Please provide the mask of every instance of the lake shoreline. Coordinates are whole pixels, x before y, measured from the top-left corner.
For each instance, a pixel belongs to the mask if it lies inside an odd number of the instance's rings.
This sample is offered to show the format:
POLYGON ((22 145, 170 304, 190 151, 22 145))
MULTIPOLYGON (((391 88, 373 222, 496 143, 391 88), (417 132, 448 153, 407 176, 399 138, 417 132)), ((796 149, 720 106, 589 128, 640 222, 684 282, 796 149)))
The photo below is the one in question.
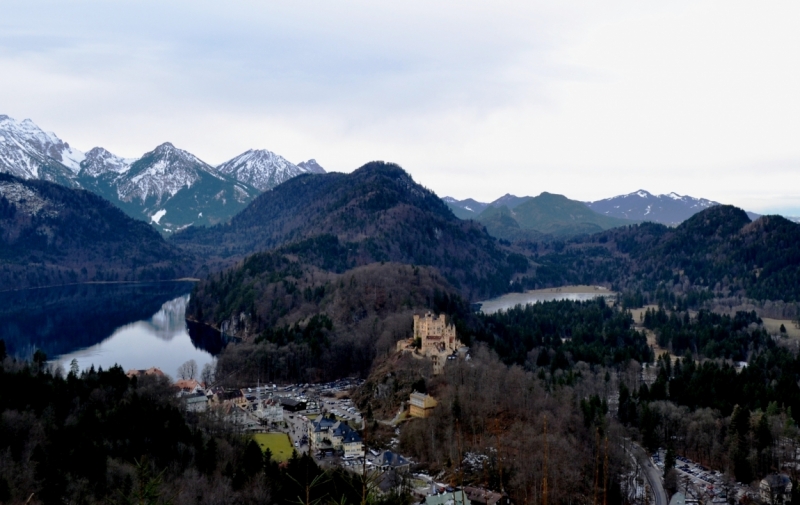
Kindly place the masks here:
POLYGON ((606 297, 614 296, 618 293, 601 286, 575 285, 525 291, 520 293, 510 293, 494 298, 479 302, 479 312, 486 314, 492 314, 501 311, 508 310, 518 305, 525 305, 544 302, 561 300, 584 301, 590 300, 601 296, 606 297))
POLYGON ((60 284, 40 286, 36 286, 21 288, 16 288, 0 290, 0 293, 4 293, 42 289, 47 289, 63 287, 89 285, 112 285, 135 284, 171 283, 178 282, 198 282, 202 279, 185 277, 184 278, 160 280, 119 281, 92 281, 60 284))

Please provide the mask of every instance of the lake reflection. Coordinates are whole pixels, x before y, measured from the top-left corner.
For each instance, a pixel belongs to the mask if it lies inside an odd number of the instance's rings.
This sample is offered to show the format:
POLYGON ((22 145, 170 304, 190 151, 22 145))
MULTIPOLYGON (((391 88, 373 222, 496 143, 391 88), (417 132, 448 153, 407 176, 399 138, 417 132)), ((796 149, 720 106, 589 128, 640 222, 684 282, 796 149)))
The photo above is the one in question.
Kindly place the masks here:
MULTIPOLYGON (((179 366, 189 359, 194 359, 200 368, 214 359, 202 340, 194 343, 188 332, 185 320, 185 310, 193 284, 183 282, 110 285, 81 285, 0 293, 0 337, 5 340, 10 354, 27 359, 35 349, 41 349, 55 362, 68 369, 72 359, 76 359, 81 370, 91 366, 107 368, 117 363, 126 370, 158 367, 165 373, 174 377, 179 366)), ((216 345, 217 352, 222 346, 216 345)))

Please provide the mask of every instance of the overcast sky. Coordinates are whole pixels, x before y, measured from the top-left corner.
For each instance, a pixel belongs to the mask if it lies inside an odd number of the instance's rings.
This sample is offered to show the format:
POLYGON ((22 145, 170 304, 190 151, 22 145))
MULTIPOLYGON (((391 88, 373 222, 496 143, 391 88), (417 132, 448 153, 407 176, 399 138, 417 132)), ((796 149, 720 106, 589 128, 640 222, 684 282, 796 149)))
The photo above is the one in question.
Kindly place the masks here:
POLYGON ((267 148, 295 162, 315 157, 327 170, 348 172, 373 159, 397 162, 437 194, 490 201, 504 194, 535 195, 546 190, 582 200, 594 200, 642 189, 655 193, 678 192, 734 204, 753 211, 800 214, 800 2, 612 2, 397 1, 132 1, 3 1, 0 17, 0 112, 19 120, 28 118, 82 150, 100 145, 121 156, 136 157, 167 140, 215 165, 251 148, 267 148))

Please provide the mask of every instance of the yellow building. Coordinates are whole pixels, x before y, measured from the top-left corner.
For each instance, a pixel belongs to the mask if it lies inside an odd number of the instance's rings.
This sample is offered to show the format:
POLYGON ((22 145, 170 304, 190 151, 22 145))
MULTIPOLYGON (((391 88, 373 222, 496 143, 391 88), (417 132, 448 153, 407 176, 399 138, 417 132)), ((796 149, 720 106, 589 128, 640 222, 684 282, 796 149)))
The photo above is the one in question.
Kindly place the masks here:
POLYGON ((447 322, 446 315, 436 316, 429 312, 422 316, 414 314, 414 332, 412 338, 399 341, 397 347, 397 352, 406 351, 413 352, 418 356, 430 358, 432 362, 434 374, 441 373, 445 360, 456 352, 462 345, 456 334, 455 326, 447 322), (415 341, 419 341, 419 349, 415 348, 415 341))
POLYGON ((414 391, 411 393, 409 401, 409 410, 412 417, 424 418, 429 417, 436 406, 437 402, 434 398, 428 395, 414 391))

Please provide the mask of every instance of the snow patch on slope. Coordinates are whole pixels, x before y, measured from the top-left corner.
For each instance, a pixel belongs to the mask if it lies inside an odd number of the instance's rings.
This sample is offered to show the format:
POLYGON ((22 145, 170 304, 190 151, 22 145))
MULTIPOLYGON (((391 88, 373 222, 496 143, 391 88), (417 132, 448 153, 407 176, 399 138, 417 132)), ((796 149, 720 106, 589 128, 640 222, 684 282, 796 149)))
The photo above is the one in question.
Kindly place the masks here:
POLYGON ((165 209, 161 209, 151 216, 151 221, 156 224, 160 224, 160 221, 167 212, 165 209))

